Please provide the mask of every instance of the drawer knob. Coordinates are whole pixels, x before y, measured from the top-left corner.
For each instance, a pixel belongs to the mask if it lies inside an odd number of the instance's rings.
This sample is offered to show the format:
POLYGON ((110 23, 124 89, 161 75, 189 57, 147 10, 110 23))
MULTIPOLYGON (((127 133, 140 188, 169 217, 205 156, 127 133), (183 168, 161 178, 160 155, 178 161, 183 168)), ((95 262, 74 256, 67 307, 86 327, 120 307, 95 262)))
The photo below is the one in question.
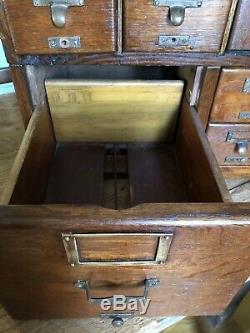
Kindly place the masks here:
POLYGON ((33 0, 33 2, 34 6, 38 7, 43 6, 49 6, 51 9, 51 16, 53 24, 57 27, 61 28, 65 26, 66 22, 66 17, 68 8, 72 6, 83 6, 84 4, 84 0, 33 0))
POLYGON ((240 141, 236 143, 236 147, 238 154, 243 155, 245 155, 247 153, 248 149, 248 142, 246 141, 240 141))
POLYGON ((153 0, 153 2, 154 6, 161 7, 169 7, 169 18, 171 23, 175 26, 179 26, 183 23, 185 16, 185 12, 186 8, 194 8, 201 7, 202 5, 202 1, 204 0, 153 0))

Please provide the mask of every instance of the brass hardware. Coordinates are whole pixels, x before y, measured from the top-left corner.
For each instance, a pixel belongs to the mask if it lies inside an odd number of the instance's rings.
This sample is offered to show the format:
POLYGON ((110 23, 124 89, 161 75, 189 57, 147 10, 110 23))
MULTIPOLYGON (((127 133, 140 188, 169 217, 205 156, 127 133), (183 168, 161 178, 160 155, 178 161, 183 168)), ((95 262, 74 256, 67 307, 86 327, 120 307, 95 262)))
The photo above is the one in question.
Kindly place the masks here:
POLYGON ((239 119, 244 120, 249 120, 250 118, 250 110, 249 112, 247 111, 243 111, 245 112, 240 112, 239 115, 239 119))
POLYGON ((225 163, 240 164, 242 164, 248 162, 248 157, 243 157, 235 156, 237 157, 231 156, 225 158, 225 163))
POLYGON ((117 327, 119 327, 123 326, 124 322, 125 319, 129 319, 133 317, 134 316, 133 313, 106 313, 108 314, 104 313, 106 314, 101 314, 100 317, 104 319, 112 319, 112 326, 117 327))
POLYGON ((203 0, 153 0, 153 4, 154 6, 163 7, 169 7, 169 18, 171 23, 175 26, 179 26, 183 23, 185 16, 185 12, 186 8, 197 8, 202 6, 202 4, 203 0))
POLYGON ((145 265, 162 264, 166 263, 168 254, 171 244, 173 237, 173 233, 162 234, 162 233, 155 234, 155 233, 150 234, 140 233, 136 233, 131 234, 127 233, 101 234, 73 234, 69 233, 67 234, 63 233, 62 237, 66 253, 69 264, 73 267, 76 265, 85 265, 104 266, 121 265, 125 266, 132 265, 145 265), (160 238, 159 239, 156 254, 153 260, 139 260, 131 261, 127 260, 121 261, 112 260, 106 261, 84 261, 84 259, 80 258, 77 243, 77 239, 92 237, 97 237, 95 238, 104 237, 123 237, 126 236, 128 237, 133 236, 143 237, 147 236, 160 238))
POLYGON ((74 36, 72 37, 52 37, 48 38, 48 43, 50 48, 60 48, 64 49, 73 48, 80 48, 81 46, 80 36, 74 36))
POLYGON ((55 26, 60 28, 65 26, 66 22, 66 17, 68 8, 74 6, 83 6, 84 4, 84 0, 33 0, 33 5, 37 7, 44 6, 49 6, 51 9, 51 15, 52 21, 55 26))
MULTIPOLYGON (((100 305, 101 304, 103 300, 109 300, 111 305, 113 304, 114 296, 110 296, 99 298, 97 298, 91 297, 90 292, 90 286, 89 281, 85 280, 79 280, 74 283, 74 287, 80 289, 84 290, 86 293, 86 297, 88 302, 92 304, 100 305)), ((149 289, 152 288, 156 287, 160 284, 160 280, 156 278, 148 278, 143 281, 144 285, 144 292, 142 296, 125 296, 125 302, 127 303, 131 300, 147 300, 148 296, 149 289)))
POLYGON ((174 47, 178 47, 187 46, 191 48, 192 48, 194 43, 193 38, 192 38, 189 36, 176 36, 170 35, 172 36, 164 35, 160 35, 159 38, 158 45, 162 47, 170 47, 168 48, 174 47))
POLYGON ((245 138, 236 138, 234 132, 229 131, 227 135, 226 142, 235 143, 236 143, 236 145, 235 149, 239 155, 245 155, 247 153, 248 149, 248 145, 250 142, 250 137, 249 139, 245 138))
POLYGON ((245 93, 250 93, 250 78, 249 78, 245 80, 244 85, 242 91, 245 93))
POLYGON ((239 153, 237 154, 243 155, 247 154, 248 148, 248 142, 244 141, 240 141, 236 143, 236 151, 239 153))

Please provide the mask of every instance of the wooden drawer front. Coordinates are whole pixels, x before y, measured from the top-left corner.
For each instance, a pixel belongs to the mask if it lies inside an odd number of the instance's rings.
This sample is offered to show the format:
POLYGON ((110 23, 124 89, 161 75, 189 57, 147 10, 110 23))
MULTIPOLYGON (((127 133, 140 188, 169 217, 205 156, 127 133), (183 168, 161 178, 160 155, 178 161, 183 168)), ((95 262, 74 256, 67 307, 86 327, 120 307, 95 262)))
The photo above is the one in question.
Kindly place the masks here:
POLYGON ((138 0, 132 1, 126 0, 124 3, 124 22, 125 26, 124 47, 126 51, 157 51, 161 52, 168 51, 196 51, 215 52, 219 51, 227 21, 231 0, 203 0, 201 7, 195 8, 187 8, 185 14, 184 22, 179 26, 175 26, 170 22, 169 15, 169 7, 155 6, 153 0, 138 0))
POLYGON ((250 123, 250 69, 223 69, 219 82, 217 89, 210 120, 212 122, 217 122, 250 123))
POLYGON ((115 51, 115 35, 114 31, 115 19, 115 15, 114 0, 105 0, 85 1, 83 6, 68 7, 66 14, 66 24, 62 27, 58 27, 53 23, 51 9, 47 6, 34 6, 32 0, 5 0, 5 7, 16 52, 20 54, 34 53, 39 54, 49 53, 86 52, 110 52, 115 51), (75 38, 71 43, 69 38, 75 38))
POLYGON ((250 125, 230 125, 210 124, 207 132, 209 140, 218 161, 220 165, 237 165, 241 166, 250 165, 250 125))
MULTIPOLYGON (((231 215, 234 209, 236 215, 231 222, 235 224, 240 217, 240 207, 237 214, 237 206, 231 210, 227 204, 220 208, 214 204, 209 207, 206 205, 189 207, 172 205, 165 210, 163 206, 151 211, 145 207, 144 214, 150 216, 151 222, 141 223, 136 217, 140 209, 123 213, 107 212, 106 216, 98 214, 94 210, 76 207, 71 210, 65 206, 44 208, 30 208, 0 209, 4 217, 1 227, 2 240, 0 246, 0 259, 5 269, 0 276, 0 287, 1 301, 12 316, 19 318, 72 318, 94 316, 104 312, 99 305, 87 299, 86 291, 77 287, 74 283, 80 280, 89 282, 89 298, 105 298, 113 295, 142 296, 145 288, 145 279, 156 278, 161 282, 154 288, 149 288, 148 298, 151 300, 147 316, 194 315, 215 314, 223 311, 239 288, 249 276, 249 226, 230 225, 231 215), (133 266, 79 266, 71 267, 68 263, 61 236, 63 226, 64 230, 76 230, 80 233, 95 229, 111 231, 124 230, 144 230, 168 232, 172 229, 174 236, 166 263, 161 265, 133 266), (157 223, 157 216, 165 216, 173 214, 179 227, 172 228, 170 219, 157 223), (209 227, 201 226, 202 222, 207 225, 212 218, 229 225, 209 227), (98 222, 99 218, 110 220, 109 226, 98 222), (92 223, 88 223, 89 216, 94 216, 92 223), (128 227, 129 220, 135 222, 128 227)), ((249 220, 249 209, 243 209, 244 217, 249 220)))
POLYGON ((250 50, 250 23, 249 19, 250 15, 250 4, 249 0, 239 0, 238 7, 235 15, 235 19, 232 30, 228 48, 234 50, 250 50))

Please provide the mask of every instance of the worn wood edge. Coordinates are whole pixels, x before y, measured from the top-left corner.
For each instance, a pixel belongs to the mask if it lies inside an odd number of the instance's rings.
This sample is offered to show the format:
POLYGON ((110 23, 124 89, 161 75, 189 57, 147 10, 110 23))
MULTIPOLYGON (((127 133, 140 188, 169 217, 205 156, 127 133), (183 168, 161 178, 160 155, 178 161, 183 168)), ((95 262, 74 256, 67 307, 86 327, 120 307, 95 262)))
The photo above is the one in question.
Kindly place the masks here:
POLYGON ((204 74, 204 70, 205 70, 203 66, 198 66, 196 70, 196 72, 194 80, 193 89, 190 98, 190 105, 195 107, 198 101, 201 89, 202 81, 204 74))
POLYGON ((201 88, 199 98, 196 105, 198 113, 200 116, 204 129, 206 130, 207 128, 213 105, 214 100, 219 82, 220 78, 221 71, 221 67, 213 66, 211 67, 207 67, 202 80, 201 88), (211 74, 215 76, 212 78, 213 84, 214 82, 212 93, 208 101, 207 96, 208 85, 210 81, 211 82, 211 74), (214 74, 212 73, 215 72, 214 74))
POLYGON ((141 80, 132 80, 134 81, 128 80, 90 80, 82 79, 84 80, 78 79, 49 79, 45 80, 45 86, 52 86, 50 87, 61 86, 63 87, 67 86, 71 87, 78 86, 105 86, 103 87, 109 86, 113 87, 114 86, 137 86, 135 87, 142 86, 160 86, 183 87, 184 83, 182 80, 147 80, 149 81, 141 80))
POLYGON ((33 113, 29 123, 18 152, 11 169, 9 175, 8 179, 0 200, 0 205, 8 205, 10 201, 16 184, 18 179, 19 174, 21 170, 32 139, 38 122, 41 114, 40 110, 36 109, 33 113))
POLYGON ((58 55, 27 55, 21 56, 20 61, 16 62, 12 62, 12 65, 45 65, 68 64, 103 64, 126 65, 141 65, 174 66, 227 66, 246 67, 250 67, 250 51, 228 51, 223 54, 215 53, 171 53, 153 53, 129 52, 120 54, 114 53, 90 54, 80 54, 76 55, 72 54, 58 55))
POLYGON ((250 166, 220 166, 222 173, 224 178, 228 179, 237 178, 246 178, 250 177, 250 166))
POLYGON ((32 115, 32 108, 30 94, 27 81, 25 69, 21 67, 12 67, 11 70, 12 77, 16 95, 20 111, 21 111, 22 119, 23 119, 24 127, 27 128, 30 119, 32 115))
POLYGON ((197 130, 197 133, 203 146, 207 156, 207 160, 210 166, 210 168, 214 177, 221 195, 223 201, 226 202, 231 202, 232 200, 229 192, 227 188, 226 183, 223 176, 215 156, 210 145, 203 127, 199 116, 196 110, 192 105, 190 109, 192 119, 197 130))
POLYGON ((222 42, 220 52, 220 54, 223 54, 225 51, 227 47, 228 42, 229 40, 232 27, 236 11, 237 5, 239 1, 240 0, 232 0, 231 8, 230 8, 229 12, 228 19, 224 33, 222 42))
POLYGON ((25 228, 43 230, 41 229, 59 230, 64 232, 76 230, 80 233, 105 232, 149 232, 166 232, 168 228, 179 227, 204 227, 227 226, 250 226, 250 203, 171 203, 167 204, 141 204, 132 208, 125 210, 116 211, 111 209, 106 209, 99 206, 71 205, 16 205, 0 206, 0 229, 25 228))

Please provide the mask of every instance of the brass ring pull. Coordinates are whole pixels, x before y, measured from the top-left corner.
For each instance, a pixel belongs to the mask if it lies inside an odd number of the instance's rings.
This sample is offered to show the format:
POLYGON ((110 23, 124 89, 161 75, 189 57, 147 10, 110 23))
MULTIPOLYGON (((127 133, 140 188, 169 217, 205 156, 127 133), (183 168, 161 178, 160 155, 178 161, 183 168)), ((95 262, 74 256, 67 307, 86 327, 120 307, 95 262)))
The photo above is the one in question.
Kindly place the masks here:
MULTIPOLYGON (((78 280, 73 284, 76 288, 84 290, 86 293, 86 297, 88 302, 92 304, 95 304, 99 305, 101 304, 103 300, 109 300, 111 304, 113 304, 114 296, 110 296, 101 298, 97 298, 91 297, 90 285, 88 280, 78 280)), ((142 296, 126 296, 126 303, 130 301, 131 299, 136 300, 147 300, 148 296, 149 289, 158 286, 160 282, 160 280, 156 278, 149 278, 144 280, 144 292, 142 296)))

